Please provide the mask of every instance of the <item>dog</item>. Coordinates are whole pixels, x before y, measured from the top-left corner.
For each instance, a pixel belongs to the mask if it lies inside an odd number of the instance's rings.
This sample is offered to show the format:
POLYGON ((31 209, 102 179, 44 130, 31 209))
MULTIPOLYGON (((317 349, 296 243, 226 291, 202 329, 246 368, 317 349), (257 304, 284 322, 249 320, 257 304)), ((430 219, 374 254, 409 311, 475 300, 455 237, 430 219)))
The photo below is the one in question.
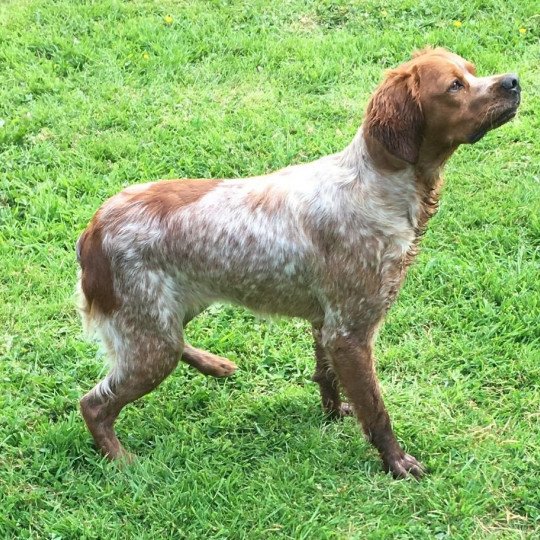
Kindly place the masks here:
POLYGON ((169 180, 131 186, 104 202, 78 240, 80 307, 85 328, 99 334, 112 365, 109 374, 80 400, 81 412, 99 450, 110 459, 129 458, 112 426, 123 407, 155 389, 173 370, 181 359, 205 374, 220 377, 231 375, 237 367, 228 360, 185 344, 182 331, 190 320, 215 301, 223 301, 243 305, 257 312, 303 318, 311 323, 315 344, 316 367, 313 379, 319 384, 323 410, 334 418, 355 413, 368 439, 379 451, 385 470, 399 478, 423 475, 423 465, 402 449, 395 436, 379 390, 373 354, 375 336, 404 279, 428 220, 436 213, 442 181, 440 171, 460 144, 474 143, 515 116, 522 93, 517 75, 509 74, 477 78, 473 64, 442 48, 429 48, 415 53, 410 60, 388 73, 369 101, 364 120, 352 142, 342 151, 305 164, 294 165, 263 176, 240 179, 169 180), (341 389, 350 403, 341 402, 341 389))

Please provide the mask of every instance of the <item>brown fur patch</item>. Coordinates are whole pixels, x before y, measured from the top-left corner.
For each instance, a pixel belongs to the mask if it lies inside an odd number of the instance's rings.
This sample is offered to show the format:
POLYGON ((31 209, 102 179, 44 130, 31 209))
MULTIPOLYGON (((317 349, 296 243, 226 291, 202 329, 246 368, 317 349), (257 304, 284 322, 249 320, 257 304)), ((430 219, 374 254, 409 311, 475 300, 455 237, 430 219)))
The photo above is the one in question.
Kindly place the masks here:
POLYGON ((393 173, 403 169, 408 166, 403 160, 394 155, 389 151, 386 148, 381 142, 368 133, 367 129, 363 128, 365 144, 369 154, 376 168, 393 173))
POLYGON ((110 261, 103 249, 102 242, 102 225, 99 223, 99 212, 94 217, 90 224, 78 240, 77 247, 79 263, 82 269, 81 286, 88 303, 88 309, 91 311, 96 308, 103 314, 107 314, 118 308, 118 301, 114 293, 113 276, 110 261))
POLYGON ((215 179, 204 179, 196 180, 190 179, 188 180, 163 180, 152 185, 145 190, 134 194, 131 198, 132 202, 140 201, 153 215, 157 215, 161 218, 166 216, 175 210, 195 202, 215 188, 223 180, 215 179))
POLYGON ((366 111, 365 126, 365 132, 378 141, 393 155, 409 163, 414 164, 418 161, 423 132, 424 119, 418 98, 415 73, 402 67, 389 72, 386 78, 376 91, 369 103, 366 111))

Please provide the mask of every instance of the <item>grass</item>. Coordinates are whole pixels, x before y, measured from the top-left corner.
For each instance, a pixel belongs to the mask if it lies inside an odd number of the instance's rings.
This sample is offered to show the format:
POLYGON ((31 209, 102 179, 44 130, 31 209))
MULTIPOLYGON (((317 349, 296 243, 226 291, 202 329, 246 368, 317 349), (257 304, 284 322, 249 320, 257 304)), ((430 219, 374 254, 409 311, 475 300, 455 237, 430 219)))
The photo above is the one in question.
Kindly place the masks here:
POLYGON ((0 4, 0 538, 235 538, 348 539, 538 538, 540 534, 540 273, 540 82, 538 77, 540 13, 536 2, 401 0, 393 2, 339 0, 229 1, 6 0, 0 4), (102 376, 104 368, 94 346, 83 341, 72 295, 76 271, 74 242, 102 200, 130 183, 164 177, 231 177, 262 173, 344 148, 360 123, 366 101, 384 69, 399 63, 424 44, 443 45, 475 61, 481 74, 514 71, 521 75, 524 99, 519 118, 472 146, 461 148, 448 165, 442 207, 424 239, 423 248, 376 346, 382 387, 399 439, 432 470, 425 480, 396 482, 382 473, 376 452, 361 438, 354 420, 328 425, 320 412, 317 389, 310 380, 313 364, 309 329, 302 321, 263 321, 238 308, 214 306, 189 327, 190 341, 239 362, 240 370, 230 381, 205 378, 183 364, 158 390, 125 411, 119 423, 120 438, 140 459, 129 469, 108 464, 97 455, 77 409, 78 398, 102 376))

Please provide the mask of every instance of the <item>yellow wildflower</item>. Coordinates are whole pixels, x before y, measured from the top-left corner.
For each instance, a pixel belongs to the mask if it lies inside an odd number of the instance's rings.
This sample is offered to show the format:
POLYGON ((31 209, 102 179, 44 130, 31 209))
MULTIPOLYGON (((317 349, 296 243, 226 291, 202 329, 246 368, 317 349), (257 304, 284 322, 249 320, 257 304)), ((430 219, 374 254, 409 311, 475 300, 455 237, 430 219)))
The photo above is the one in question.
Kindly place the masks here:
POLYGON ((458 20, 457 20, 453 22, 453 26, 457 28, 460 28, 462 26, 462 22, 458 20))
POLYGON ((145 60, 149 60, 150 56, 147 52, 145 52, 142 54, 142 58, 145 60))
POLYGON ((166 25, 171 25, 173 22, 173 17, 171 15, 167 15, 164 17, 164 21, 166 25))
POLYGON ((519 27, 519 33, 523 35, 527 32, 526 28, 521 27, 520 29, 519 27))

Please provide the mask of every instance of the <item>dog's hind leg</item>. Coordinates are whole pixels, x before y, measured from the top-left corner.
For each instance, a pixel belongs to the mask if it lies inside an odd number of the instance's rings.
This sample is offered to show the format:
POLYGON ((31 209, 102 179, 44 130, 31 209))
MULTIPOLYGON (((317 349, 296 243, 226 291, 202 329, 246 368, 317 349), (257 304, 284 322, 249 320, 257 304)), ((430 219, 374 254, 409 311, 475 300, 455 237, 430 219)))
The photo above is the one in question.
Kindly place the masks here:
POLYGON ((105 456, 111 460, 124 457, 129 459, 129 454, 126 452, 115 434, 114 423, 123 407, 155 389, 175 368, 182 352, 182 337, 180 332, 174 337, 162 335, 158 332, 140 329, 136 332, 122 331, 123 325, 116 325, 110 319, 100 331, 112 362, 112 368, 108 375, 80 400, 81 412, 97 446, 105 456))
MULTIPOLYGON (((194 347, 185 342, 181 359, 185 362, 205 375, 210 375, 216 377, 226 377, 231 375, 235 372, 237 368, 236 364, 225 358, 218 356, 206 351, 194 347)), ((183 323, 184 329, 188 323, 202 311, 202 309, 192 310, 184 316, 183 323)))
POLYGON ((186 344, 183 351, 181 359, 204 374, 216 377, 226 377, 232 374, 237 370, 237 365, 225 358, 221 357, 200 349, 195 348, 188 344, 186 344))

